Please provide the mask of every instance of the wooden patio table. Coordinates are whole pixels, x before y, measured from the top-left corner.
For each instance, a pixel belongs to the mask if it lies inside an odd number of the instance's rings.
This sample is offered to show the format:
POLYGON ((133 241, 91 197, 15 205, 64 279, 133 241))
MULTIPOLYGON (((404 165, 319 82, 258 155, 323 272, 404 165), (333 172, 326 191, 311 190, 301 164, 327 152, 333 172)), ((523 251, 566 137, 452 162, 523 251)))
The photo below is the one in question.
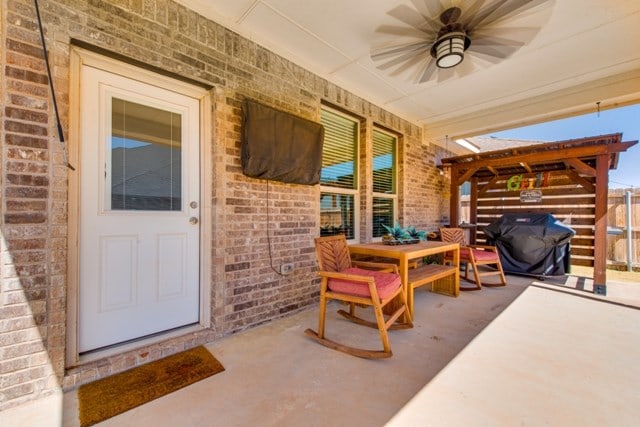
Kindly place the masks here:
MULTIPOLYGON (((456 297, 459 295, 459 244, 447 242, 423 241, 418 243, 398 245, 389 245, 381 243, 369 243, 348 245, 350 253, 356 260, 358 256, 367 256, 380 257, 398 260, 403 290, 409 309, 409 316, 413 318, 413 292, 415 288, 431 283, 432 291, 456 297), (448 252, 453 252, 453 261, 451 265, 431 264, 424 263, 416 268, 409 269, 410 261, 428 256, 444 254, 448 252)), ((386 311, 393 312, 394 302, 390 302, 386 311)))

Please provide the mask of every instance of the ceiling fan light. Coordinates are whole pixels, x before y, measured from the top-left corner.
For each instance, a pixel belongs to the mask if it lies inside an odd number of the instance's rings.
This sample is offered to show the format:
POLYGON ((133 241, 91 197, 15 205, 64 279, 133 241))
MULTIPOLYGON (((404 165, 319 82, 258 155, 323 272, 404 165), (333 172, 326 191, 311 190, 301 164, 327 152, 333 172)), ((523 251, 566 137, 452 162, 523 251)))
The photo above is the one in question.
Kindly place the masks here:
POLYGON ((465 34, 461 32, 451 32, 446 34, 437 41, 435 47, 436 65, 440 68, 451 68, 461 63, 464 58, 465 42, 465 34))

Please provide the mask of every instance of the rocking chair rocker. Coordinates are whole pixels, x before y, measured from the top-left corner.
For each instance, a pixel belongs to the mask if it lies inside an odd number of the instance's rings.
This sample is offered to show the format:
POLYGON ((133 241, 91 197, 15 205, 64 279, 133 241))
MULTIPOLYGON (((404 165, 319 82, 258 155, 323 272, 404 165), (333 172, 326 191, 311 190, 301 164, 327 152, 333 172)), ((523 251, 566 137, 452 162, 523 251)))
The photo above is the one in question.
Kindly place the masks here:
POLYGON ((395 323, 403 314, 408 313, 406 301, 396 264, 351 261, 346 241, 344 235, 315 238, 315 246, 319 269, 318 274, 321 278, 318 333, 308 328, 305 333, 324 346, 362 358, 389 358, 392 354, 387 331, 391 329, 407 329, 413 326, 407 315, 405 323, 395 323), (357 324, 377 328, 382 342, 383 350, 368 350, 340 344, 325 337, 325 315, 327 302, 332 299, 348 303, 350 307, 349 312, 338 309, 338 313, 357 324), (356 305, 365 306, 373 306, 376 321, 372 322, 359 317, 355 313, 356 305), (383 308, 395 298, 399 298, 399 307, 385 320, 383 308))

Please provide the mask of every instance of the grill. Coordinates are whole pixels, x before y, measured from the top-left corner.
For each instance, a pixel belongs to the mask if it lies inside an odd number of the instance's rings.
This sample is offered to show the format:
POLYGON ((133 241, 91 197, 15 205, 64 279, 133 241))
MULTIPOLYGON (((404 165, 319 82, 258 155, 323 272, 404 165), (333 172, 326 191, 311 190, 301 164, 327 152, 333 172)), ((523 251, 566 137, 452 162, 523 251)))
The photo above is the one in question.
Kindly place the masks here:
POLYGON ((556 219, 550 214, 526 214, 505 214, 499 220, 492 223, 484 229, 488 244, 496 246, 505 272, 540 277, 562 275, 570 271, 570 240, 575 234, 574 230, 556 219))

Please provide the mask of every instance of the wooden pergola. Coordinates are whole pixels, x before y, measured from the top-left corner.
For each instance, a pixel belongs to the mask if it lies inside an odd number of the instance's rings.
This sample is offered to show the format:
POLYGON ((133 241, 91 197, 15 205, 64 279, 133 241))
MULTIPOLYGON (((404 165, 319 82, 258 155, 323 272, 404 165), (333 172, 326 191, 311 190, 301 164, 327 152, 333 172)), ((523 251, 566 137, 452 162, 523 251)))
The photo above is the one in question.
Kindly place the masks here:
MULTIPOLYGON (((576 246, 576 260, 572 259, 573 263, 594 266, 594 293, 606 294, 606 259, 608 170, 616 168, 619 155, 634 146, 639 141, 621 142, 622 133, 533 145, 442 159, 443 167, 450 171, 450 224, 460 224, 460 204, 459 187, 467 181, 471 182, 470 209, 470 222, 479 226, 486 225, 503 213, 524 212, 549 212, 560 219, 567 218, 578 231, 571 244, 576 246)), ((483 232, 478 228, 478 237, 482 238, 483 232)))

